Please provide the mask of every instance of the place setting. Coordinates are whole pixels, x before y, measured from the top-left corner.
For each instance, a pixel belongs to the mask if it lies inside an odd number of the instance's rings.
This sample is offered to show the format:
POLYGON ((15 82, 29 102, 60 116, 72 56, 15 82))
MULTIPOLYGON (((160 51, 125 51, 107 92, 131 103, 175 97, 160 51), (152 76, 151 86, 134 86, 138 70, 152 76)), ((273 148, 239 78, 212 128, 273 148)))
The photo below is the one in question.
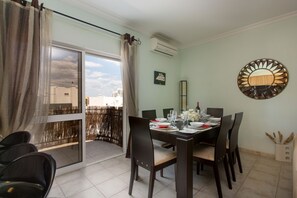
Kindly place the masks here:
POLYGON ((191 109, 187 110, 189 111, 184 111, 179 115, 178 116, 177 111, 171 110, 169 114, 168 113, 167 118, 156 118, 155 120, 151 120, 150 125, 150 129, 162 131, 167 132, 176 132, 192 134, 194 133, 206 131, 211 129, 211 128, 220 124, 220 118, 211 117, 211 116, 202 113, 201 111, 202 114, 191 109))
POLYGON ((184 111, 181 115, 181 117, 183 121, 183 123, 181 127, 179 127, 179 132, 183 133, 187 133, 190 134, 205 131, 210 130, 211 128, 220 124, 220 118, 215 118, 202 112, 200 113, 195 111, 191 109, 187 110, 189 111, 184 111))
POLYGON ((175 132, 179 130, 177 127, 172 125, 171 123, 167 122, 158 122, 160 123, 155 123, 152 125, 150 125, 150 129, 162 131, 167 132, 175 132))
POLYGON ((156 118, 156 119, 151 121, 150 124, 150 129, 159 130, 159 131, 172 132, 180 130, 176 127, 175 123, 177 116, 177 112, 172 110, 170 112, 170 115, 168 114, 167 118, 156 118))

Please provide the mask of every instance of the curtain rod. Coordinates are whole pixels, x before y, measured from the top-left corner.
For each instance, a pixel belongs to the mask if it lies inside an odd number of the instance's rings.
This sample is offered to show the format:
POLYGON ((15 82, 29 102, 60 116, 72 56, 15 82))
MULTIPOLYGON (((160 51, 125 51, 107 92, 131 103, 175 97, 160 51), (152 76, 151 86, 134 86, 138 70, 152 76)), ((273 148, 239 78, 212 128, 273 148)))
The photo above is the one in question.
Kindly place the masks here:
MULTIPOLYGON (((59 12, 55 10, 50 9, 43 6, 43 2, 41 5, 41 10, 44 9, 46 9, 51 11, 56 14, 63 16, 67 18, 69 18, 73 20, 79 21, 80 22, 97 28, 113 34, 120 36, 121 36, 123 35, 119 33, 108 29, 94 24, 88 22, 66 14, 59 12)), ((137 42, 137 44, 139 44, 140 46, 141 42, 139 38, 133 40, 137 42)))

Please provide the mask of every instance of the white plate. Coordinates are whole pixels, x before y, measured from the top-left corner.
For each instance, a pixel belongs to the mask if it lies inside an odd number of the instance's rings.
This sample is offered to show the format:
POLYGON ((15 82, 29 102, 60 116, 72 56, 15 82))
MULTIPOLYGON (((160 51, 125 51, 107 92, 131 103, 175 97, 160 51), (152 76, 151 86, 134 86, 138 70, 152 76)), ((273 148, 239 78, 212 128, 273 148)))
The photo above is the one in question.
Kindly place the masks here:
POLYGON ((196 127, 197 128, 202 126, 205 124, 202 122, 190 122, 190 124, 192 127, 196 127))
POLYGON ((205 124, 205 125, 214 126, 220 125, 219 124, 219 122, 208 122, 206 123, 205 124))
POLYGON ((171 124, 166 122, 160 122, 156 123, 156 126, 160 128, 166 128, 170 127, 171 124))
POLYGON ((165 118, 156 118, 155 120, 160 122, 164 122, 168 120, 165 118))
POLYGON ((150 127, 151 130, 156 130, 164 132, 173 132, 178 131, 178 128, 176 127, 171 126, 166 128, 161 128, 154 126, 155 127, 150 127))
POLYGON ((187 127, 190 129, 197 129, 199 127, 195 127, 190 125, 187 127))
POLYGON ((209 121, 214 122, 220 122, 221 120, 221 118, 211 117, 210 116, 209 121))
POLYGON ((211 126, 215 126, 219 125, 219 122, 213 123, 214 122, 210 122, 209 125, 211 126))
POLYGON ((187 128, 183 128, 185 129, 179 130, 179 132, 184 133, 190 133, 190 134, 198 132, 198 130, 187 128))

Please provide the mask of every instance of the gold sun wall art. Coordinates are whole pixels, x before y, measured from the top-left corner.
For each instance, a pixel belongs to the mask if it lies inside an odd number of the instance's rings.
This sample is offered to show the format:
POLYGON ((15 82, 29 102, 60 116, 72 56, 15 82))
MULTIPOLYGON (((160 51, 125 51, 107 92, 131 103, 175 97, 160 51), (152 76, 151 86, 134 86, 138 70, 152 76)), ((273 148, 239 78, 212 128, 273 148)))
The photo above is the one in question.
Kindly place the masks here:
POLYGON ((273 97, 277 95, 283 91, 287 85, 289 76, 288 77, 288 72, 285 66, 277 60, 264 58, 252 61, 243 67, 239 73, 237 81, 238 86, 242 93, 251 98, 256 99, 268 99, 273 97))

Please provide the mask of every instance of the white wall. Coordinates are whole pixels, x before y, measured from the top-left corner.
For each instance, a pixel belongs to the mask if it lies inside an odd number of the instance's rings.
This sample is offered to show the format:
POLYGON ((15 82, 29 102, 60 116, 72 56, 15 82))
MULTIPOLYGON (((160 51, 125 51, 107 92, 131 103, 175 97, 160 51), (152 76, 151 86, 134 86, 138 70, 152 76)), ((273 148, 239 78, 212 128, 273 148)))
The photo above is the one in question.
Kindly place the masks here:
MULTIPOLYGON (((150 35, 143 35, 117 24, 105 20, 95 15, 85 12, 70 5, 64 3, 58 0, 41 0, 46 8, 52 9, 80 19, 114 31, 123 34, 127 32, 140 39, 142 43, 139 47, 138 53, 139 57, 138 62, 139 70, 138 74, 139 82, 139 110, 150 109, 156 109, 158 117, 163 115, 162 110, 163 108, 172 107, 178 109, 178 86, 180 66, 179 65, 179 56, 173 57, 173 58, 158 54, 150 51, 150 35), (166 72, 166 86, 157 85, 153 85, 154 71, 166 72)), ((56 14, 53 14, 53 39, 54 41, 68 44, 111 55, 116 57, 120 57, 120 40, 119 36, 111 34, 81 23, 72 20, 56 14)))
POLYGON ((225 38, 220 39, 198 46, 183 50, 181 57, 181 79, 187 79, 189 84, 189 107, 194 107, 199 100, 201 108, 212 107, 224 107, 224 114, 233 114, 240 111, 244 111, 244 116, 240 132, 239 141, 240 148, 241 147, 266 153, 274 153, 274 144, 265 136, 265 132, 274 132, 281 131, 286 138, 291 132, 296 132, 296 124, 294 123, 297 119, 297 105, 296 101, 297 95, 296 85, 297 81, 297 15, 290 18, 245 31, 225 38), (247 97, 241 93, 237 85, 237 77, 240 70, 249 62, 259 58, 270 58, 275 59, 283 63, 287 68, 289 72, 289 83, 285 90, 279 95, 273 98, 266 100, 255 100, 247 97))

